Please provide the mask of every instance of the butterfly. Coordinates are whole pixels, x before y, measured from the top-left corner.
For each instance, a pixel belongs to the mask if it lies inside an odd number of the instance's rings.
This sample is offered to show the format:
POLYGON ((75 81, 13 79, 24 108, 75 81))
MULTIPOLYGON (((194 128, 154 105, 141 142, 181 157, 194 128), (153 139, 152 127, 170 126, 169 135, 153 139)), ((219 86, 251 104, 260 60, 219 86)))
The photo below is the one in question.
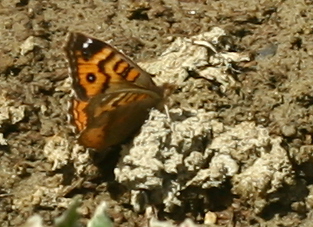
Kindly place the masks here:
POLYGON ((163 88, 156 86, 152 79, 152 75, 142 69, 130 59, 115 48, 107 43, 80 33, 69 33, 65 49, 69 64, 69 69, 72 80, 72 88, 76 97, 73 97, 70 109, 71 121, 74 125, 79 133, 78 142, 86 148, 92 148, 98 150, 102 150, 121 143, 128 139, 138 131, 148 116, 151 108, 155 108, 162 102, 163 96, 163 88))

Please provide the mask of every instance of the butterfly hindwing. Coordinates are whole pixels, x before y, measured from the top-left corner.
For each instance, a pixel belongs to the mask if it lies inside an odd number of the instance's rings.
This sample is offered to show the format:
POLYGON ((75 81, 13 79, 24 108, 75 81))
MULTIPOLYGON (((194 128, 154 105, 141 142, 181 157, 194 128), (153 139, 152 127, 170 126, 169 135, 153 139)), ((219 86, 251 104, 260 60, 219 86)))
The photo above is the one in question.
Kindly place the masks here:
POLYGON ((160 100, 154 97, 149 91, 143 90, 138 90, 130 92, 128 91, 102 95, 100 95, 91 100, 86 109, 87 116, 89 116, 86 129, 80 135, 79 141, 83 146, 99 149, 123 142, 131 135, 137 131, 147 118, 151 108, 156 107, 160 100))

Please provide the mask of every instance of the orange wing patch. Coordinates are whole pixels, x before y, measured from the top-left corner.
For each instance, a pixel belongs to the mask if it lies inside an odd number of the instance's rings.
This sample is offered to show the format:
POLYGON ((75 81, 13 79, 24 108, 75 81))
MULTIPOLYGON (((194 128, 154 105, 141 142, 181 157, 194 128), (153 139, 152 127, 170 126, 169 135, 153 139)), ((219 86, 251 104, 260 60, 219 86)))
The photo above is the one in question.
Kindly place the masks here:
POLYGON ((103 48, 102 50, 88 59, 86 59, 81 51, 76 51, 77 61, 78 74, 79 78, 79 83, 85 90, 85 92, 88 97, 92 97, 103 92, 107 89, 110 83, 120 83, 123 78, 129 81, 134 81, 140 76, 140 72, 134 68, 131 68, 129 64, 121 59, 119 55, 114 53, 110 48, 103 48))
POLYGON ((85 109, 88 104, 88 102, 76 101, 78 100, 74 99, 72 105, 71 110, 73 118, 72 121, 74 125, 75 125, 79 132, 85 129, 86 128, 87 120, 87 116, 85 112, 85 109))
POLYGON ((115 70, 117 74, 121 74, 125 71, 126 71, 129 66, 129 64, 125 61, 121 61, 117 63, 115 67, 115 70))
POLYGON ((131 68, 127 74, 126 73, 125 79, 129 81, 134 81, 139 77, 140 73, 139 71, 134 68, 132 68, 132 70, 131 68))
POLYGON ((82 51, 76 51, 77 61, 78 74, 79 78, 79 83, 85 90, 85 92, 88 97, 92 97, 98 94, 103 92, 103 90, 105 90, 108 85, 111 78, 102 71, 99 67, 100 62, 103 61, 109 57, 112 53, 111 49, 105 48, 100 52, 92 56, 91 58, 87 59, 84 58, 82 51))

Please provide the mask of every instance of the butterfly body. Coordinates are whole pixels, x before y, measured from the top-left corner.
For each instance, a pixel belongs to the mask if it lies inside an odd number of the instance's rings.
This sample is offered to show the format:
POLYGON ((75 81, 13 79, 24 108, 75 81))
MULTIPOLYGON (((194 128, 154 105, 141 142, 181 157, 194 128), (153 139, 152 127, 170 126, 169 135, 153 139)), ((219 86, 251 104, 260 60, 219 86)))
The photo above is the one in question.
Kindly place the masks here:
POLYGON ((67 45, 65 49, 68 57, 75 96, 70 109, 72 117, 72 122, 76 127, 80 135, 77 141, 86 147, 101 150, 123 142, 137 131, 148 117, 150 109, 158 106, 161 102, 163 98, 163 89, 155 85, 150 75, 124 55, 108 44, 97 39, 92 38, 79 33, 70 33, 67 45))

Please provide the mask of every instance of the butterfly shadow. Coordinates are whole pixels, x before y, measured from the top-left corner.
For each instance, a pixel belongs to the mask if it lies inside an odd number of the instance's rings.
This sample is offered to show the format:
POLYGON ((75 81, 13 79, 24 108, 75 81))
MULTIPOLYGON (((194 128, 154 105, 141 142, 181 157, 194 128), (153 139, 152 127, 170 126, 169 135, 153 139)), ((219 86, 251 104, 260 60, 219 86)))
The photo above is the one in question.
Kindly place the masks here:
POLYGON ((121 147, 120 145, 115 145, 117 146, 112 146, 101 151, 97 150, 90 149, 89 152, 92 162, 97 168, 101 176, 101 181, 107 182, 112 181, 114 181, 115 178, 114 173, 114 169, 116 166, 120 157, 121 147))

